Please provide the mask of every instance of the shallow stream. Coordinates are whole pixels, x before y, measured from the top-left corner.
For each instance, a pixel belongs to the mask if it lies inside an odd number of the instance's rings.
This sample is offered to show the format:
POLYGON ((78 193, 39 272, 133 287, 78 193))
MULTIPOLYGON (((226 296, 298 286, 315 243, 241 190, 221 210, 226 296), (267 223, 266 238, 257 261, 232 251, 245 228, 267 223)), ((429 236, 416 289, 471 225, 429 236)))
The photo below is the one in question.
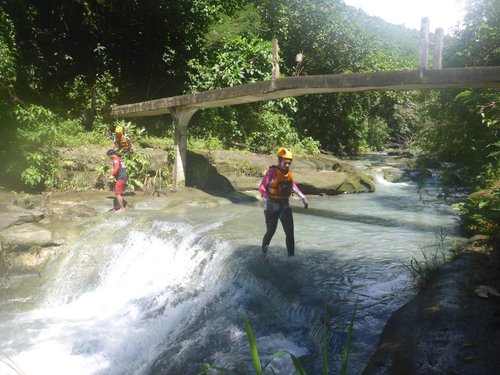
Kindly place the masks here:
MULTIPOLYGON (((196 374, 204 364, 237 369, 243 374, 251 374, 253 367, 242 316, 246 314, 254 332, 261 359, 265 362, 278 350, 287 350, 301 359, 310 374, 322 373, 322 342, 326 325, 331 374, 339 373, 340 355, 354 307, 358 300, 348 374, 359 374, 374 351, 383 328, 391 314, 415 294, 410 274, 403 265, 413 258, 422 259, 422 249, 440 246, 440 233, 447 233, 447 241, 453 238, 456 215, 431 184, 418 191, 415 183, 389 183, 378 176, 376 193, 309 198, 311 208, 304 210, 298 200, 293 200, 297 257, 289 259, 286 255, 283 230, 280 226, 270 246, 270 261, 267 265, 259 259, 260 244, 265 227, 261 201, 251 201, 206 208, 194 201, 173 213, 131 210, 123 215, 108 214, 88 219, 76 228, 78 236, 68 245, 67 254, 37 278, 19 276, 4 282, 0 291, 0 374, 17 374, 6 364, 14 362, 25 375, 51 375, 196 374), (29 285, 33 292, 19 291, 17 285, 29 285)), ((287 355, 272 362, 275 374, 294 374, 293 365, 287 355)), ((359 161, 360 166, 370 165, 371 161, 359 161)))

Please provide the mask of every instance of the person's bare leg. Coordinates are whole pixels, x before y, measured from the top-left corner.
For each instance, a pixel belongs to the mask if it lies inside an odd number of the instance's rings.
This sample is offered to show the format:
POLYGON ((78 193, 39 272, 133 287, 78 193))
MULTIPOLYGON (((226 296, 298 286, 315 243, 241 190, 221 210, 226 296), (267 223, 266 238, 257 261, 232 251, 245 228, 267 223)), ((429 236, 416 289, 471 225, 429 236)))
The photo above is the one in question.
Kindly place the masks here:
POLYGON ((123 203, 123 199, 121 195, 116 195, 117 205, 118 203, 118 210, 117 208, 116 212, 121 212, 125 211, 124 205, 123 203))

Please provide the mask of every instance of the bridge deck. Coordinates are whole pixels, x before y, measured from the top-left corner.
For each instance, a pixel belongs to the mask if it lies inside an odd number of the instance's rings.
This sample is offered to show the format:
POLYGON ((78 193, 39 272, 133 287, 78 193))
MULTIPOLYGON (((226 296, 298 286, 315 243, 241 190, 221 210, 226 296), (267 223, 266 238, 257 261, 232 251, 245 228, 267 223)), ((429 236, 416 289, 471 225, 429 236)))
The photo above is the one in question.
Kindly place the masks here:
POLYGON ((345 74, 338 74, 290 77, 237 86, 221 89, 130 104, 114 106, 110 114, 115 118, 122 118, 154 116, 170 113, 173 108, 193 110, 262 101, 302 95, 347 92, 403 90, 439 89, 462 88, 500 88, 500 66, 490 67, 452 68, 431 70, 399 71, 345 74))

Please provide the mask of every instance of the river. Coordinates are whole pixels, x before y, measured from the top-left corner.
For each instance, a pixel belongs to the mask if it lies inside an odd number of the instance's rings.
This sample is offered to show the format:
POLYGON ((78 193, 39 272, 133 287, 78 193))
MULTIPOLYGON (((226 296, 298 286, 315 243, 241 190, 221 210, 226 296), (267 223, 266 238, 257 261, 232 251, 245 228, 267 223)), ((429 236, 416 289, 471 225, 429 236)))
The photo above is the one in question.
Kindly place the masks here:
MULTIPOLYGON (((243 374, 254 373, 242 316, 248 316, 263 363, 278 350, 286 350, 301 358, 309 374, 322 373, 322 344, 326 322, 331 375, 338 373, 341 352, 356 301, 357 305, 348 374, 359 374, 374 351, 383 328, 391 314, 416 294, 410 274, 404 266, 413 258, 422 259, 423 250, 440 244, 439 233, 447 233, 447 239, 457 238, 454 231, 456 216, 449 204, 440 198, 433 182, 418 190, 415 183, 390 183, 378 176, 376 193, 309 197, 310 209, 304 210, 299 199, 293 199, 296 241, 296 258, 287 258, 282 229, 280 225, 269 249, 270 263, 263 263, 259 257, 261 239, 265 229, 261 201, 249 201, 208 207, 193 201, 172 212, 130 210, 124 215, 106 214, 84 220, 74 227, 74 239, 67 244, 66 255, 51 264, 46 273, 36 276, 16 276, 2 283, 0 311, 0 374, 17 374, 9 365, 15 364, 25 375, 119 375, 196 374, 204 364, 237 369, 243 374)), ((276 374, 294 374, 293 365, 288 355, 271 362, 276 374)), ((360 165, 369 165, 370 161, 359 161, 360 165)))

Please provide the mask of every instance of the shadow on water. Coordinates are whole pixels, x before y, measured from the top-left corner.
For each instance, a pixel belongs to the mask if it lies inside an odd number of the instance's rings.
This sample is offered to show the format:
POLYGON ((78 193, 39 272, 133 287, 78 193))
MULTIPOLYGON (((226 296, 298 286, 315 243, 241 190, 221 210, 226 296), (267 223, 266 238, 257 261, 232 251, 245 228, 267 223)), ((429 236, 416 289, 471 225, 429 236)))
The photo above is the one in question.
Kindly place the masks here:
POLYGON ((399 220, 383 218, 378 216, 368 215, 360 215, 348 214, 332 210, 327 210, 319 208, 311 208, 305 209, 301 207, 293 207, 294 212, 306 215, 311 215, 325 218, 335 220, 345 221, 358 223, 388 227, 394 228, 395 227, 404 228, 415 231, 427 232, 435 230, 435 226, 431 224, 415 223, 411 223, 399 221, 399 220))
MULTIPOLYGON (((113 208, 111 208, 107 211, 109 212, 118 210, 119 208, 118 202, 116 196, 108 196, 107 199, 112 199, 113 201, 113 208)), ((126 209, 129 205, 127 201, 124 197, 125 196, 133 196, 136 194, 134 193, 125 193, 122 195, 123 203, 123 204, 126 209)))
MULTIPOLYGON (((372 225, 395 228, 396 227, 416 231, 424 232, 435 231, 435 225, 430 222, 428 224, 424 223, 409 223, 394 219, 383 218, 383 217, 372 215, 349 214, 347 213, 329 209, 315 208, 310 205, 308 209, 298 206, 293 205, 292 209, 295 214, 316 216, 328 219, 335 220, 372 225)), ((243 196, 238 201, 237 195, 232 203, 247 204, 255 205, 255 202, 259 202, 256 198, 240 193, 243 196)), ((222 194, 220 195, 225 197, 228 195, 222 194)))

